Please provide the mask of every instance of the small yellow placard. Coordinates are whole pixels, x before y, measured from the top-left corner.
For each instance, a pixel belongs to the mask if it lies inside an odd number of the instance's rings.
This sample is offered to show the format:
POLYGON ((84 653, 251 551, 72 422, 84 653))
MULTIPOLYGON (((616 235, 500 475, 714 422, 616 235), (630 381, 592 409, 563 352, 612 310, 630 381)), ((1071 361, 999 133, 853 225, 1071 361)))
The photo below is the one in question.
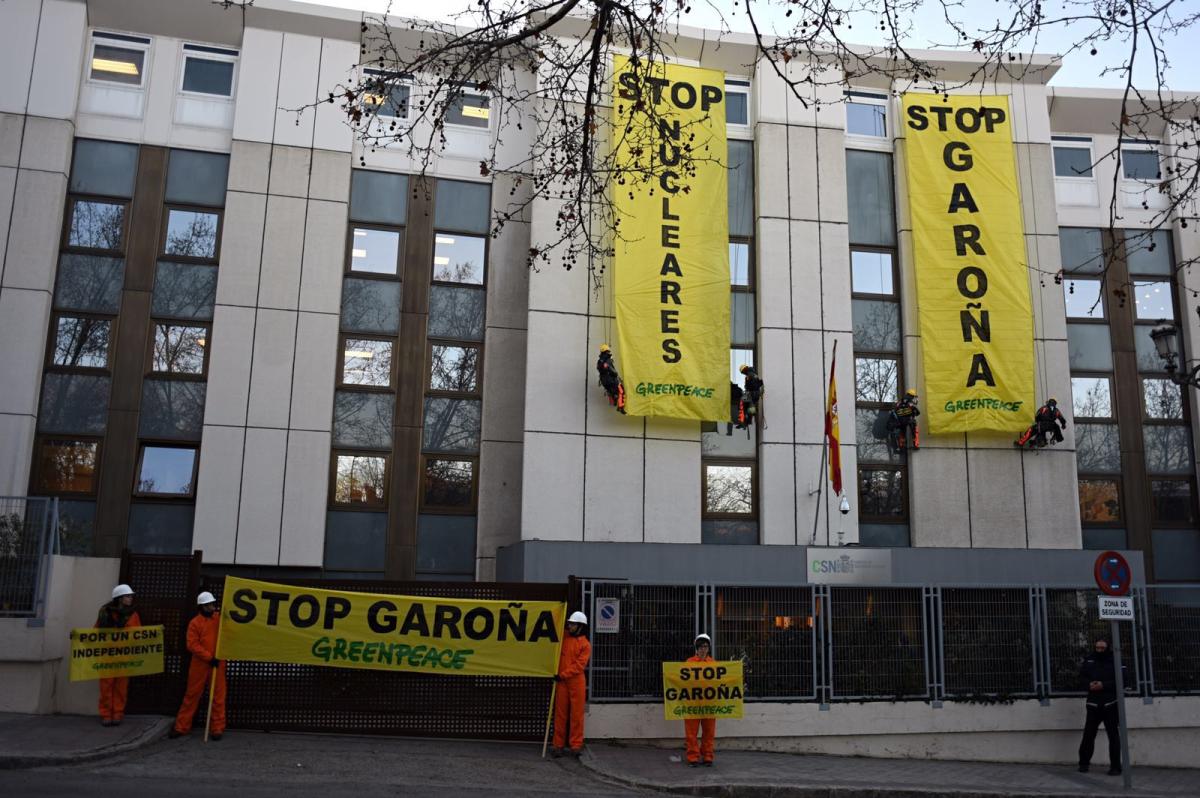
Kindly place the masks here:
POLYGON ((118 677, 149 675, 162 673, 164 669, 163 659, 164 647, 163 625, 116 629, 76 628, 71 631, 70 681, 79 681, 118 677))
POLYGON ((461 114, 466 117, 485 119, 489 119, 489 108, 464 105, 461 110, 461 114))
POLYGON ((707 662, 663 662, 664 713, 667 720, 680 720, 706 718, 739 719, 743 718, 743 663, 739 661, 711 661, 707 662))

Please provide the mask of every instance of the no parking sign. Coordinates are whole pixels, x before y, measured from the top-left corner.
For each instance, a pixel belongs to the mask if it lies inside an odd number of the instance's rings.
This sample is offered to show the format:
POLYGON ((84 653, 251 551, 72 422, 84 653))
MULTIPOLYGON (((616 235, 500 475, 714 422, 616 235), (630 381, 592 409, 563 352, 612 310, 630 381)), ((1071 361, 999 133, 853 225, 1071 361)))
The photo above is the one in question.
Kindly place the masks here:
POLYGON ((599 633, 618 633, 620 629, 620 600, 609 598, 596 598, 595 631, 599 633))

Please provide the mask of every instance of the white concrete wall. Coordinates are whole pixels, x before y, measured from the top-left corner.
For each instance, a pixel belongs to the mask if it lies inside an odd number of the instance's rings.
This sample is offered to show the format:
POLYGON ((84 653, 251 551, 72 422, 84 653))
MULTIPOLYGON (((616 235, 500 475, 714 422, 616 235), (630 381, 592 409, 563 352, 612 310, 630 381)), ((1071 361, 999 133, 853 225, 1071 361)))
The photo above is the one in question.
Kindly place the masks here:
MULTIPOLYGON (((718 723, 717 750, 751 750, 911 759, 1060 763, 1075 763, 1084 717, 1083 699, 1054 699, 1047 707, 1028 699, 1008 705, 944 704, 940 709, 921 702, 837 703, 823 711, 817 703, 746 703, 744 719, 718 723)), ((1150 705, 1136 699, 1126 701, 1130 731, 1130 758, 1134 766, 1195 767, 1195 753, 1200 742, 1200 697, 1156 698, 1150 705)), ((588 706, 586 725, 588 739, 621 739, 676 747, 682 744, 682 723, 664 720, 661 704, 592 704, 588 706)))

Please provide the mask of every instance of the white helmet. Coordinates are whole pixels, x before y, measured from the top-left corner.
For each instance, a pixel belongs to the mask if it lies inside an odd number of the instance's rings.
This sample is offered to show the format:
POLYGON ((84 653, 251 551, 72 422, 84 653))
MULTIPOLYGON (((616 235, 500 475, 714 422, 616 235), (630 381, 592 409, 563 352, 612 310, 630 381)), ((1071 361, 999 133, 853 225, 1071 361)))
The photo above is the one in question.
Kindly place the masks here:
POLYGON ((115 600, 120 597, 134 594, 134 592, 128 584, 119 584, 114 587, 111 594, 111 598, 115 600))
POLYGON ((706 633, 700 633, 695 637, 694 645, 698 644, 702 641, 707 642, 711 647, 711 640, 710 636, 706 633))
POLYGON ((577 623, 587 625, 588 623, 586 615, 580 611, 575 611, 568 619, 568 623, 577 623))
POLYGON ((217 602, 215 598, 210 592, 205 591, 200 593, 197 599, 197 605, 204 605, 217 602))

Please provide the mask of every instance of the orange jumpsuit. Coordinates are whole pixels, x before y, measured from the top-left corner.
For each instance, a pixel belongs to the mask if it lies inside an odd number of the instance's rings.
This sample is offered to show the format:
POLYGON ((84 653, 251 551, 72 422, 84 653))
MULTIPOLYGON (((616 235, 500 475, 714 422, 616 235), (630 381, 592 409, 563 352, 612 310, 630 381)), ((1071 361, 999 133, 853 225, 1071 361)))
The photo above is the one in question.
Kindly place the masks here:
MULTIPOLYGON (((702 757, 704 762, 712 762, 714 758, 714 748, 716 724, 716 718, 689 719, 684 719, 687 759, 689 763, 699 763, 702 757), (703 740, 697 740, 698 732, 703 729, 703 740)), ((691 656, 686 662, 711 662, 715 660, 710 656, 691 656)))
MULTIPOLYGON (((113 677, 99 680, 99 714, 102 721, 122 721, 127 701, 129 677, 113 677)), ((128 618, 121 624, 119 614, 112 612, 112 605, 106 605, 100 609, 100 616, 94 627, 110 629, 140 627, 140 618, 136 610, 132 611, 128 618)))
MULTIPOLYGON (((202 694, 211 681, 212 667, 210 663, 215 654, 219 625, 219 613, 214 612, 210 617, 200 613, 190 621, 187 631, 187 648, 191 655, 186 693, 176 718, 174 729, 182 735, 190 732, 194 715, 197 711, 202 694)), ((211 708, 212 714, 210 730, 213 735, 221 735, 225 728, 226 663, 222 661, 219 666, 211 708)))
POLYGON ((591 648, 590 643, 584 635, 574 636, 566 634, 561 650, 558 674, 560 681, 556 691, 554 729, 554 748, 564 748, 568 740, 568 724, 570 729, 569 748, 576 753, 582 749, 584 738, 584 715, 586 699, 586 684, 584 672, 590 659, 591 648))

